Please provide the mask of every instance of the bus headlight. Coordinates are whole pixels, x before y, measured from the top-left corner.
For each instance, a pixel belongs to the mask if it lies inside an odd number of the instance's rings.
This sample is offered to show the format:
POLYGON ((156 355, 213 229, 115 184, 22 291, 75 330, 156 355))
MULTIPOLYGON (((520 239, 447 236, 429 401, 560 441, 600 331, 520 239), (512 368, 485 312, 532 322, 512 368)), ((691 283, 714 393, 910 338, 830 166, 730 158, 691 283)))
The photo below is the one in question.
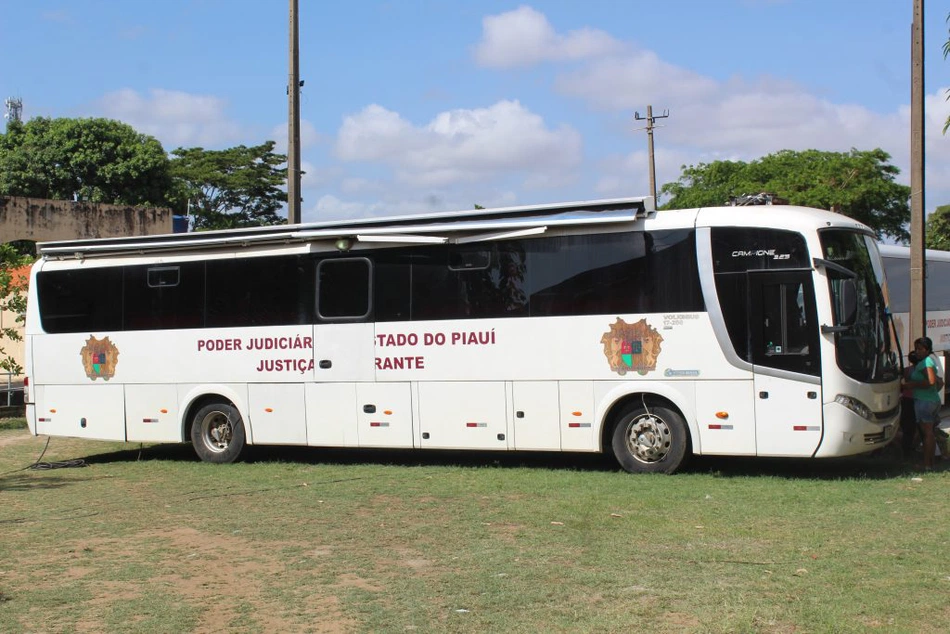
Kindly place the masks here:
POLYGON ((852 397, 842 394, 838 394, 835 398, 835 402, 844 406, 860 416, 868 420, 872 420, 872 413, 869 407, 860 401, 852 397))

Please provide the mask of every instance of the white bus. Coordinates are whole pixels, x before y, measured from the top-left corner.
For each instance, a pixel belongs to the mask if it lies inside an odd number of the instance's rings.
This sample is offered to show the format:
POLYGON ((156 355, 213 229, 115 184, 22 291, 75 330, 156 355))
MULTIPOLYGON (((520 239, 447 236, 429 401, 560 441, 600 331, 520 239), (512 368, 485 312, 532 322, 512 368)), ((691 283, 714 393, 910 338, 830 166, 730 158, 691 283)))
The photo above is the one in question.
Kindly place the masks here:
MULTIPOLYGON (((925 251, 926 289, 926 335, 932 339, 935 351, 940 357, 950 350, 950 252, 929 249, 925 251)), ((886 271, 889 294, 889 303, 894 319, 902 352, 906 356, 911 350, 909 339, 910 283, 910 248, 903 246, 880 244, 879 248, 886 271)))
POLYGON ((139 442, 192 442, 200 459, 221 463, 236 460, 246 445, 586 452, 609 452, 630 472, 674 472, 689 455, 836 457, 872 451, 893 439, 899 414, 897 355, 890 348, 880 255, 871 230, 849 218, 818 210, 786 206, 709 208, 658 212, 648 197, 159 236, 44 243, 32 272, 26 325, 29 427, 34 434, 139 442))
MULTIPOLYGON (((950 252, 928 249, 925 253, 926 288, 925 301, 926 305, 925 334, 933 341, 933 349, 945 371, 947 358, 950 353, 950 252)), ((889 304, 892 312, 899 350, 905 359, 912 349, 909 337, 910 323, 910 249, 904 246, 880 244, 879 249, 886 272, 889 304)), ((943 399, 946 403, 946 393, 949 388, 945 384, 943 399)))

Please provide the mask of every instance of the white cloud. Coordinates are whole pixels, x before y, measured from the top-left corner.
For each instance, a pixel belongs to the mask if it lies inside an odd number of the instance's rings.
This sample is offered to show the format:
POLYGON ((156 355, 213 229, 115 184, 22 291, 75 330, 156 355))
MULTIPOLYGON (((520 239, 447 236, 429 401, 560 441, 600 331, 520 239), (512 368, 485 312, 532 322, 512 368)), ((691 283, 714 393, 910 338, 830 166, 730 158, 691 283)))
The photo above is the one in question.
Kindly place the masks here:
POLYGON ((581 162, 581 138, 576 129, 563 125, 551 130, 540 116, 529 111, 516 101, 501 101, 488 108, 455 110, 441 113, 425 126, 415 126, 396 113, 374 104, 353 115, 346 117, 339 131, 336 147, 337 156, 343 160, 383 163, 393 169, 398 181, 415 186, 434 187, 520 175, 527 180, 555 173, 566 174, 581 162))
POLYGON ((513 206, 519 204, 517 194, 512 191, 495 191, 489 194, 481 191, 477 194, 470 192, 471 196, 467 196, 466 192, 453 190, 451 199, 446 198, 444 194, 432 192, 420 196, 419 191, 403 190, 394 190, 390 188, 375 188, 370 185, 359 193, 379 194, 372 200, 345 200, 330 194, 321 196, 315 205, 303 210, 304 222, 354 219, 355 218, 415 215, 445 211, 461 211, 474 208, 475 203, 491 208, 513 206))
POLYGON ((475 48, 475 59, 480 65, 500 68, 528 66, 547 61, 577 60, 616 52, 622 49, 622 44, 603 31, 587 28, 572 31, 564 35, 558 34, 543 14, 528 6, 522 6, 515 10, 484 18, 482 38, 475 48))
MULTIPOLYGON (((775 76, 715 78, 666 61, 654 51, 639 50, 591 28, 558 34, 543 14, 524 6, 514 11, 484 18, 482 36, 475 49, 476 60, 484 66, 498 68, 523 67, 544 62, 561 62, 552 88, 587 105, 602 128, 613 124, 604 111, 628 118, 615 138, 623 138, 631 151, 593 149, 595 158, 583 158, 580 134, 570 126, 553 126, 515 100, 501 101, 487 108, 448 110, 419 125, 377 104, 344 118, 335 145, 336 155, 354 171, 337 184, 337 196, 324 196, 312 213, 353 216, 406 214, 469 208, 473 203, 502 206, 560 197, 581 198, 647 195, 649 191, 646 137, 632 114, 652 104, 655 115, 669 108, 670 118, 659 121, 655 137, 657 186, 677 180, 683 166, 718 160, 753 160, 782 149, 842 151, 884 148, 901 171, 897 181, 909 183, 909 107, 880 112, 858 104, 834 102, 799 84, 775 76)), ((950 109, 943 87, 926 97, 927 209, 950 202, 950 140, 940 132, 950 109)))
POLYGON ((346 177, 340 181, 340 188, 343 193, 354 195, 365 194, 369 193, 376 194, 382 193, 385 189, 385 185, 381 181, 360 177, 346 177))
POLYGON ((168 151, 180 146, 196 146, 213 147, 241 140, 242 128, 226 116, 227 103, 223 99, 206 95, 195 95, 179 91, 151 89, 146 97, 133 89, 123 89, 106 95, 97 102, 96 107, 104 116, 123 121, 141 132, 152 135, 159 139, 168 151))
POLYGON ((332 195, 325 195, 320 197, 315 205, 311 209, 303 211, 303 222, 350 219, 375 215, 371 212, 375 207, 359 201, 344 201, 332 195))
POLYGON ((309 161, 301 160, 301 190, 323 187, 338 180, 343 173, 343 169, 337 166, 327 166, 323 165, 319 167, 309 161))
MULTIPOLYGON (((748 78, 734 77, 724 82, 663 61, 651 51, 635 51, 595 59, 556 76, 554 89, 588 104, 592 109, 630 113, 630 131, 638 127, 631 116, 636 111, 644 114, 646 104, 652 105, 655 113, 669 108, 670 118, 657 122, 664 126, 655 132, 658 184, 671 181, 679 176, 679 169, 664 179, 658 163, 669 153, 690 164, 722 159, 752 160, 781 149, 838 151, 884 149, 901 172, 896 180, 909 183, 909 108, 905 106, 891 112, 877 112, 858 104, 836 103, 820 97, 799 84, 771 77, 748 78)), ((926 97, 926 180, 928 209, 950 201, 950 144, 940 131, 950 109, 944 88, 926 97)), ((601 173, 597 191, 616 192, 625 180, 609 171, 601 173)))
POLYGON ((648 103, 660 108, 665 104, 691 102, 710 98, 717 91, 717 82, 687 69, 662 61, 653 51, 635 51, 623 56, 615 56, 594 60, 580 69, 562 74, 555 80, 555 87, 560 93, 582 99, 598 109, 617 110, 643 110, 648 103))

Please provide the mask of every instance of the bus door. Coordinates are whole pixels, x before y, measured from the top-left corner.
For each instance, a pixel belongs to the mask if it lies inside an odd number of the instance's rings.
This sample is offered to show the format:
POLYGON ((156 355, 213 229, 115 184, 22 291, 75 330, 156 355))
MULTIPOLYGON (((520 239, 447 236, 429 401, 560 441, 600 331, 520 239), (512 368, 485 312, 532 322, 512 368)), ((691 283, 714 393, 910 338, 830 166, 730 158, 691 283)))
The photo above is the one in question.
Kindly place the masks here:
POLYGON ((370 260, 362 257, 323 258, 317 265, 316 294, 317 321, 313 331, 314 362, 313 381, 305 385, 308 444, 312 446, 372 446, 380 444, 391 446, 411 446, 411 429, 402 433, 406 440, 401 443, 393 437, 394 429, 379 422, 383 411, 394 411, 411 420, 408 383, 398 395, 387 389, 382 395, 374 393, 374 347, 375 327, 371 320, 372 273, 370 260), (374 442, 372 437, 379 434, 385 436, 385 442, 374 442))
POLYGON ((754 393, 756 428, 756 453, 760 456, 812 456, 822 438, 822 403, 819 349, 819 330, 811 270, 749 271, 749 321, 751 356, 754 367, 754 393))

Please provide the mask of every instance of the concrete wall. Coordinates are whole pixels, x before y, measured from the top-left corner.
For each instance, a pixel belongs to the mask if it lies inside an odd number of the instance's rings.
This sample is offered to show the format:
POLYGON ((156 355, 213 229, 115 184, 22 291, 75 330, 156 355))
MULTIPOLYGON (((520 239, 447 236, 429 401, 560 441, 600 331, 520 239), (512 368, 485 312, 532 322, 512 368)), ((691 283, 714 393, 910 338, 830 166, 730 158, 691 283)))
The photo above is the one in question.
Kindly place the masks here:
POLYGON ((97 203, 62 201, 13 197, 0 197, 0 242, 9 242, 17 240, 29 240, 37 242, 107 237, 118 237, 172 233, 172 211, 166 208, 138 207, 97 203))

